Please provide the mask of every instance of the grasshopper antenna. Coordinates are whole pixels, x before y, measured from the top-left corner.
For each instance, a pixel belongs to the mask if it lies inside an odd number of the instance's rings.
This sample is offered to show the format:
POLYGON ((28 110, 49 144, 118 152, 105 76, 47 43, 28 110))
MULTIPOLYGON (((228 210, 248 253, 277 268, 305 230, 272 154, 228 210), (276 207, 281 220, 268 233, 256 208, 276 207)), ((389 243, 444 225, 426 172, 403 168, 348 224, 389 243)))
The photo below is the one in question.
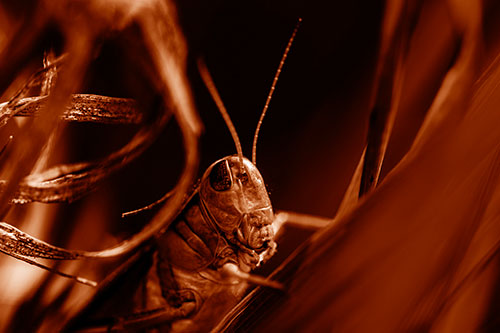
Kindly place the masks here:
MULTIPOLYGON (((146 206, 130 211, 129 211, 122 213, 121 218, 124 218, 130 216, 135 215, 144 211, 152 209, 158 205, 166 201, 170 198, 175 194, 176 189, 174 187, 174 189, 170 191, 165 194, 159 199, 152 203, 146 206)), ((186 196, 185 201, 185 203, 189 201, 191 196, 196 192, 200 182, 199 179, 193 186, 192 190, 190 195, 186 196)))
POLYGON ((135 215, 143 211, 149 210, 153 208, 159 204, 165 201, 171 197, 175 192, 174 190, 167 192, 163 197, 152 203, 144 207, 140 208, 130 211, 122 213, 121 217, 124 218, 130 216, 135 215))
POLYGON ((257 125, 256 130, 254 136, 252 148, 252 163, 256 166, 256 156, 257 142, 260 129, 264 118, 268 108, 273 94, 279 77, 286 59, 299 27, 303 19, 299 18, 291 37, 289 40, 280 62, 273 81, 264 107, 257 125))
POLYGON ((235 128, 225 107, 219 94, 217 90, 210 74, 203 60, 200 57, 197 62, 199 72, 205 84, 216 104, 230 132, 236 147, 237 153, 240 160, 241 166, 243 169, 243 155, 240 141, 235 128))

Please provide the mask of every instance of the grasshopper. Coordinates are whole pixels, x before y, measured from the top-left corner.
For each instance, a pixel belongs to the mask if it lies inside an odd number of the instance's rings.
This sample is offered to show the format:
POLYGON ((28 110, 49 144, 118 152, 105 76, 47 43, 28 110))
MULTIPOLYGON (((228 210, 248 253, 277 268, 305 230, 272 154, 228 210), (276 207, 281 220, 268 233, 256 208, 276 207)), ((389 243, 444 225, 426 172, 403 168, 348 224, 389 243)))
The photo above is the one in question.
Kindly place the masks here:
MULTIPOLYGON (((222 311, 227 311, 244 295, 248 282, 277 289, 282 289, 282 285, 251 273, 251 271, 265 262, 276 252, 277 246, 274 237, 280 225, 276 220, 268 193, 262 176, 256 166, 256 151, 258 134, 282 68, 298 29, 297 24, 282 57, 254 135, 252 154, 252 161, 243 156, 240 140, 204 63, 199 60, 198 67, 202 78, 219 109, 231 134, 238 154, 222 157, 207 168, 197 186, 186 200, 183 208, 168 229, 157 236, 150 248, 145 250, 149 257, 145 287, 135 292, 134 298, 142 304, 142 311, 137 311, 133 314, 111 319, 100 327, 107 330, 118 330, 141 329, 152 327, 167 327, 175 331, 190 331, 213 327, 217 322, 222 311)), ((113 276, 126 275, 137 266, 138 258, 124 264, 113 276)), ((76 318, 68 327, 72 329, 76 327, 88 326, 85 319, 76 318)), ((125 214, 134 214, 150 208, 172 195, 168 194, 152 205, 125 214)), ((103 294, 112 288, 113 281, 109 281, 97 294, 103 294)), ((98 327, 90 325, 94 329, 98 327)))

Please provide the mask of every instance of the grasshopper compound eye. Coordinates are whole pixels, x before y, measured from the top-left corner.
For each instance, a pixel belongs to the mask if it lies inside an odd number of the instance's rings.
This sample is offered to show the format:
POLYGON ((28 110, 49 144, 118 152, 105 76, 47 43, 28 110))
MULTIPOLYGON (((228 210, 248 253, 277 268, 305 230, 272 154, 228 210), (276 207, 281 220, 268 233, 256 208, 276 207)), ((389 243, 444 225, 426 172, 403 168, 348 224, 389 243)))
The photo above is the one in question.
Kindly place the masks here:
POLYGON ((232 186, 232 177, 229 164, 227 160, 222 160, 214 165, 209 175, 209 181, 212 188, 216 191, 225 191, 229 190, 232 186))

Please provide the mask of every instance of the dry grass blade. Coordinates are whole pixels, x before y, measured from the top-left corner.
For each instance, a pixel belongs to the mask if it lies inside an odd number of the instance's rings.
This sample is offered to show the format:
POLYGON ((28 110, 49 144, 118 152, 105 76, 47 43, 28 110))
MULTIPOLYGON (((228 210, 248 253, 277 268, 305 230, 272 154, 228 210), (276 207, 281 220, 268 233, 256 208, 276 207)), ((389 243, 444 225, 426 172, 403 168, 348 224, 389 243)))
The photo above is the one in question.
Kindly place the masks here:
MULTIPOLYGON (((88 94, 73 94, 71 97, 71 104, 61 117, 61 120, 79 122, 91 122, 109 124, 140 124, 142 120, 142 115, 134 100, 126 98, 119 98, 88 94)), ((0 108, 5 107, 9 109, 9 114, 17 116, 38 116, 39 112, 46 102, 48 97, 46 96, 37 96, 20 99, 15 106, 8 106, 8 103, 0 104, 0 108)))
POLYGON ((0 250, 5 253, 10 254, 15 254, 29 257, 38 258, 52 259, 65 260, 74 259, 78 256, 64 249, 53 246, 35 238, 8 224, 0 221, 0 250))
POLYGON ((50 94, 54 87, 57 79, 58 67, 53 65, 57 60, 54 51, 44 52, 43 65, 44 69, 50 68, 46 73, 43 81, 40 88, 40 95, 42 96, 50 94))
MULTIPOLYGON (((70 121, 89 122, 94 122, 112 124, 126 123, 139 124, 142 119, 142 115, 134 101, 130 99, 87 94, 75 94, 71 96, 71 101, 70 105, 62 117, 62 120, 70 121)), ((7 102, 0 104, 0 126, 4 126, 12 116, 37 116, 48 101, 49 84, 51 90, 55 84, 55 78, 63 65, 67 55, 64 55, 46 64, 44 68, 33 74, 24 86, 7 102), (27 97, 31 89, 40 86, 41 96, 27 97)))
POLYGON ((410 23, 415 20, 415 16, 418 12, 417 8, 410 8, 408 2, 388 1, 386 6, 381 40, 381 44, 375 80, 373 104, 371 110, 366 148, 359 192, 359 198, 367 193, 377 185, 385 155, 398 109, 400 96, 404 75, 404 63, 410 38, 412 33, 410 23))
POLYGON ((30 258, 35 258, 59 260, 73 260, 78 257, 77 253, 60 248, 49 244, 31 236, 12 226, 4 222, 0 222, 0 251, 14 258, 64 277, 72 279, 80 283, 94 287, 98 284, 93 281, 77 276, 65 273, 44 265, 30 258))
POLYGON ((398 110, 400 96, 404 78, 404 63, 412 33, 412 23, 415 19, 419 11, 419 5, 413 7, 407 2, 388 1, 385 9, 377 64, 372 91, 370 117, 366 145, 337 212, 337 219, 357 205, 358 199, 375 188, 378 182, 384 159, 398 110))
POLYGON ((366 147, 362 153, 355 170, 352 176, 349 184, 345 192, 342 200, 336 213, 335 220, 338 219, 353 209, 357 204, 359 200, 359 197, 363 167, 365 163, 366 147))
MULTIPOLYGON (((0 104, 0 126, 5 125, 10 118, 27 106, 33 101, 30 99, 25 99, 28 95, 31 89, 42 86, 46 80, 46 77, 54 71, 56 71, 63 65, 66 55, 62 55, 47 66, 33 74, 29 79, 26 84, 11 97, 8 102, 0 104)), ((42 98, 46 98, 48 96, 43 96, 42 98)))
POLYGON ((1 249, 0 251, 8 255, 13 258, 42 269, 58 275, 66 278, 71 279, 79 283, 92 287, 97 287, 98 283, 94 281, 78 276, 73 275, 65 273, 51 267, 42 264, 36 261, 31 259, 27 256, 19 255, 11 252, 7 252, 1 249))

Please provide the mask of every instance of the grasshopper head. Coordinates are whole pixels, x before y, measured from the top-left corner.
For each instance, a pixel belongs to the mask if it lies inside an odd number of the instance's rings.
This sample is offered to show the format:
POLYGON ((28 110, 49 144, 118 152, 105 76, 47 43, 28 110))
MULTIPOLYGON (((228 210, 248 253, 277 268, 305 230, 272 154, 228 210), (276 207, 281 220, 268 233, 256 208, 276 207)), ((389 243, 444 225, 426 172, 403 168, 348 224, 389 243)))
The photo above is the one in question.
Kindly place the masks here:
POLYGON ((203 176, 200 187, 200 198, 210 218, 230 239, 234 239, 249 250, 260 254, 276 246, 274 242, 274 231, 273 227, 274 215, 269 197, 262 177, 256 166, 244 156, 241 160, 238 155, 232 155, 218 160, 209 167, 203 176))

